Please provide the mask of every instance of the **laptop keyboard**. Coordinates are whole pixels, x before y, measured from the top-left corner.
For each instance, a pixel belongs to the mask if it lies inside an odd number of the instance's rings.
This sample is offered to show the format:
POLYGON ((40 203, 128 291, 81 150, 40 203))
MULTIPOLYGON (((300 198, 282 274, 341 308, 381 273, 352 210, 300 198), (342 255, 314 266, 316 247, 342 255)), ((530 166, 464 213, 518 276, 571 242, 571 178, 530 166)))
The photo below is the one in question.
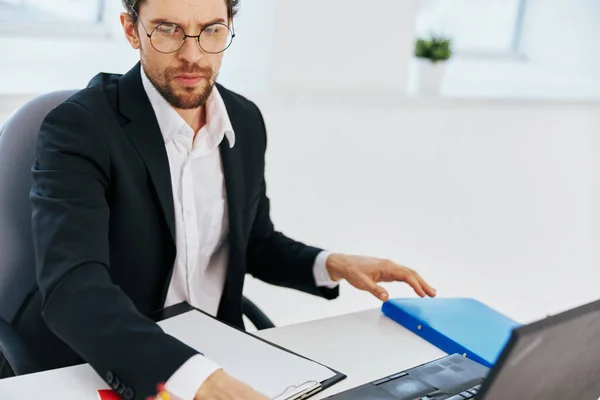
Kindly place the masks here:
MULTIPOLYGON (((457 394, 449 397, 445 397, 443 400, 477 400, 479 391, 481 389, 481 385, 477 385, 472 388, 457 394)), ((419 400, 434 400, 438 399, 438 397, 423 396, 419 400)))
MULTIPOLYGON (((463 400, 467 399, 472 400, 477 400, 479 391, 481 389, 481 385, 477 385, 477 386, 445 399, 446 400, 463 400)), ((422 400, 428 400, 429 398, 427 396, 421 399, 422 400)))

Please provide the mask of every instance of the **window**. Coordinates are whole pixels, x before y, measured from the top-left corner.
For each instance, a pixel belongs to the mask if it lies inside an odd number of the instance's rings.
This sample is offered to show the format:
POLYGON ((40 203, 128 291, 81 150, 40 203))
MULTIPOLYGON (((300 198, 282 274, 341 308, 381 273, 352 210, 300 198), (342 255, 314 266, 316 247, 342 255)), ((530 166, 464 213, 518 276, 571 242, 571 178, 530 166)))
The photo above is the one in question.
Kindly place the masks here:
POLYGON ((457 53, 498 54, 507 54, 517 52, 520 33, 520 28, 524 5, 524 0, 421 0, 421 8, 418 16, 416 29, 419 36, 427 36, 431 34, 444 35, 453 39, 453 48, 457 53))
POLYGON ((106 38, 110 36, 109 28, 105 22, 106 11, 108 0, 0 0, 0 38, 19 37, 35 37, 49 39, 55 37, 79 38, 102 37, 106 38))
POLYGON ((38 23, 47 24, 76 23, 96 23, 102 21, 103 7, 104 0, 0 0, 0 22, 5 23, 34 24, 38 23))

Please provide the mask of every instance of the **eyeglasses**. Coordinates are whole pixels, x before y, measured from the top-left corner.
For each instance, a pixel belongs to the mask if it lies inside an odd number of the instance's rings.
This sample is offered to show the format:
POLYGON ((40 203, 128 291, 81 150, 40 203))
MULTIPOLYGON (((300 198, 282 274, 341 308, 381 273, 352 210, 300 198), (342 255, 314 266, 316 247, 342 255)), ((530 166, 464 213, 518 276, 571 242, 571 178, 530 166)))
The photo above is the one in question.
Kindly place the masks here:
POLYGON ((235 35, 227 24, 219 23, 214 23, 203 27, 199 35, 187 35, 180 25, 173 23, 160 23, 149 33, 140 17, 136 11, 132 9, 141 23, 154 49, 161 53, 168 54, 176 52, 182 48, 187 38, 193 38, 197 39, 198 45, 204 52, 212 54, 217 54, 226 50, 231 44, 235 35))

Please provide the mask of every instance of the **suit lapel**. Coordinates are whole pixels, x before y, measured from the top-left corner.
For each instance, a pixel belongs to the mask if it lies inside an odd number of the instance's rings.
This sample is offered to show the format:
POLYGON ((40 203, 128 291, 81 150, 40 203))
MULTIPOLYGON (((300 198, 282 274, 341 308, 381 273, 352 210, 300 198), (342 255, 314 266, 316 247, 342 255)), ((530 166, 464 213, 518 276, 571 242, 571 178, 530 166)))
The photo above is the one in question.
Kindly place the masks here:
POLYGON ((227 199, 229 218, 229 222, 230 240, 237 244, 241 243, 242 235, 242 220, 244 193, 244 180, 241 159, 241 154, 239 142, 231 149, 228 143, 225 139, 220 146, 220 150, 222 162, 227 195, 227 199))
POLYGON ((227 140, 223 140, 220 146, 220 150, 226 187, 229 218, 229 266, 227 274, 227 281, 223 305, 219 313, 221 317, 227 320, 235 321, 237 325, 243 326, 241 302, 245 270, 245 245, 243 239, 243 209, 245 197, 245 182, 243 169, 242 144, 246 134, 243 115, 239 112, 239 108, 234 105, 234 100, 228 91, 217 85, 218 89, 224 102, 236 136, 236 144, 231 148, 227 140))
POLYGON ((168 157, 161 132, 154 112, 142 84, 141 77, 141 69, 139 63, 121 78, 119 84, 119 105, 121 113, 130 120, 122 128, 145 163, 151 179, 167 223, 171 237, 175 243, 175 228, 173 194, 168 157))
POLYGON ((227 193, 227 199, 230 218, 230 233, 236 243, 242 245, 242 218, 245 195, 245 183, 243 167, 242 144, 247 133, 245 132, 244 119, 239 110, 234 104, 234 100, 228 91, 219 85, 216 86, 223 100, 230 120, 236 136, 236 144, 231 148, 227 140, 223 140, 220 146, 220 150, 227 193))

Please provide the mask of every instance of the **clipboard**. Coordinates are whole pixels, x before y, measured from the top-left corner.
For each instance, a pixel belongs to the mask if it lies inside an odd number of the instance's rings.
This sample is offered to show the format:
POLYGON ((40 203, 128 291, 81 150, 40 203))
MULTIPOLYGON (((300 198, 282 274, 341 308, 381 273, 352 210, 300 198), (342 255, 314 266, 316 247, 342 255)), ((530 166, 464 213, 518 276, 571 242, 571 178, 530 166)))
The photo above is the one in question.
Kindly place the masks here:
POLYGON ((307 399, 324 390, 342 381, 347 377, 345 374, 316 361, 271 342, 243 330, 229 323, 219 320, 215 317, 199 309, 192 306, 184 302, 160 310, 148 316, 157 322, 163 321, 174 317, 179 316, 191 311, 196 311, 211 319, 216 321, 243 334, 277 349, 319 365, 331 371, 333 376, 321 382, 313 381, 300 382, 297 384, 286 388, 282 388, 282 392, 273 397, 272 400, 302 400, 307 399))
POLYGON ((320 391, 322 388, 320 383, 316 381, 309 381, 297 386, 292 386, 288 388, 283 392, 272 399, 273 400, 299 400, 308 398, 313 395, 320 391))

